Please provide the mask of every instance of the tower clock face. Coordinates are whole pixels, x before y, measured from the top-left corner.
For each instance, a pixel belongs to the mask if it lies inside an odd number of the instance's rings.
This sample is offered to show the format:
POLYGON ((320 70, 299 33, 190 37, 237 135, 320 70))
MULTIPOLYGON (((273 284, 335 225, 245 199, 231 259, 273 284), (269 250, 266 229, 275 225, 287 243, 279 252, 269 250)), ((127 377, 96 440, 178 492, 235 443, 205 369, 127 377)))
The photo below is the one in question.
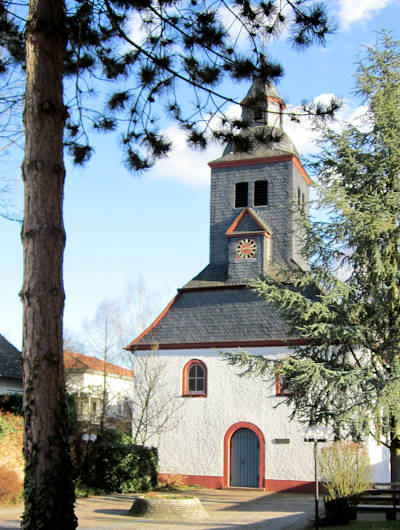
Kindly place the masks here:
POLYGON ((257 246, 256 242, 252 239, 242 239, 237 243, 236 248, 236 259, 244 259, 255 258, 257 251, 257 246))

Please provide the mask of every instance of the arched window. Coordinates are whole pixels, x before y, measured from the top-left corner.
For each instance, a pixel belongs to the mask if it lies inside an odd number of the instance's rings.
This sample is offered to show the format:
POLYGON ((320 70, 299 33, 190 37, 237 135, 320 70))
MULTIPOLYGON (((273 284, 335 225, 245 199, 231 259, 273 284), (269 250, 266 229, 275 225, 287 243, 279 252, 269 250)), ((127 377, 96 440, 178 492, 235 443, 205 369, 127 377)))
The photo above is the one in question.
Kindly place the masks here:
POLYGON ((202 361, 195 359, 188 361, 183 370, 183 383, 182 394, 183 396, 200 397, 206 397, 207 393, 207 370, 206 366, 202 361))

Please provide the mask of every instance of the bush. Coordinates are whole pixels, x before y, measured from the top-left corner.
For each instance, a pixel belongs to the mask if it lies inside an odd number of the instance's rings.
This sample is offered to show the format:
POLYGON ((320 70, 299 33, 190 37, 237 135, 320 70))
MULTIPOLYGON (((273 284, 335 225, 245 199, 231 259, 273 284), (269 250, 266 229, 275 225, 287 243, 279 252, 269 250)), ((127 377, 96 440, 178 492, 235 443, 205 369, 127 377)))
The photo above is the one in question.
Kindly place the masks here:
POLYGON ((348 524, 349 520, 356 518, 356 507, 359 501, 359 495, 368 488, 371 478, 371 466, 370 468, 367 449, 362 445, 349 441, 339 441, 321 449, 319 461, 324 485, 328 495, 324 498, 325 508, 325 523, 328 525, 348 524))
POLYGON ((23 416, 23 399, 22 394, 13 394, 0 395, 0 411, 5 412, 9 412, 19 416, 23 416))
POLYGON ((349 441, 339 441, 322 448, 320 452, 319 462, 324 485, 330 499, 337 499, 357 495, 368 489, 372 476, 369 461, 368 452, 365 446, 349 441))
POLYGON ((17 472, 16 473, 21 483, 22 482, 24 473, 24 463, 22 450, 23 444, 23 418, 9 413, 0 412, 0 467, 17 472))
POLYGON ((13 470, 0 466, 0 504, 7 503, 17 502, 21 498, 22 492, 22 482, 17 473, 13 470))
POLYGON ((75 455, 80 455, 77 462, 79 471, 78 478, 81 482, 86 483, 91 487, 100 488, 109 493, 145 492, 153 489, 157 486, 158 472, 158 458, 156 449, 134 445, 130 437, 122 432, 108 429, 98 435, 96 442, 87 445, 80 441, 80 450, 75 450, 75 455), (88 462, 86 462, 86 449, 88 457, 88 462))

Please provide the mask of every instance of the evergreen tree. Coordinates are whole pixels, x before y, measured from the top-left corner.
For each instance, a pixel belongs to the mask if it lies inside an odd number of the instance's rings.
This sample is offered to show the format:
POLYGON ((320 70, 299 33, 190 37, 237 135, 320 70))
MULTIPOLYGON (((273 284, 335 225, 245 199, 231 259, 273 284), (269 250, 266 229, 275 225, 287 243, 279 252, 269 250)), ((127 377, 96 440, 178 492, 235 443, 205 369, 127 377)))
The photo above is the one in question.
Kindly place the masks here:
MULTIPOLYGON (((234 101, 218 89, 226 77, 241 80, 258 76, 265 81, 278 78, 282 72, 280 65, 262 57, 260 44, 279 34, 284 27, 291 26, 294 45, 301 46, 323 41, 331 27, 324 9, 308 0, 285 1, 271 0, 251 3, 246 0, 223 1, 189 0, 31 0, 27 3, 8 0, 0 0, 0 36, 3 53, 0 58, 0 73, 5 75, 18 66, 27 79, 24 99, 25 157, 23 165, 25 207, 22 237, 24 252, 24 282, 21 295, 24 305, 24 338, 23 355, 25 437, 24 448, 26 463, 24 528, 58 530, 75 528, 77 524, 73 509, 74 496, 67 439, 68 430, 64 384, 62 341, 62 320, 64 301, 62 267, 65 236, 63 225, 64 146, 77 163, 85 163, 92 153, 89 137, 91 130, 114 131, 122 134, 122 147, 128 167, 137 170, 148 168, 156 158, 167 156, 171 142, 160 134, 157 125, 159 113, 168 113, 186 130, 189 144, 204 148, 212 119, 220 113, 224 103, 234 101), (193 87, 193 107, 181 106, 183 85, 193 87)), ((231 137, 244 124, 236 122, 215 136, 222 138, 231 137)))
MULTIPOLYGON (((360 439, 370 434, 390 448, 392 481, 400 481, 400 207, 400 43, 391 39, 390 35, 381 33, 374 47, 368 47, 358 69, 356 80, 356 92, 361 98, 366 110, 358 126, 346 123, 339 132, 323 127, 320 153, 313 165, 317 178, 318 206, 324 209, 324 220, 309 220, 303 216, 299 221, 306 235, 304 251, 310 263, 309 271, 291 270, 275 271, 270 277, 253 281, 253 287, 279 310, 290 325, 293 335, 306 340, 306 346, 294 347, 293 355, 282 363, 278 370, 286 377, 293 393, 286 400, 292 408, 292 416, 311 423, 331 425, 337 436, 360 439), (304 296, 314 286, 315 297, 304 296)), ((273 375, 275 368, 269 360, 242 352, 228 356, 229 363, 241 366, 247 374, 273 375)))

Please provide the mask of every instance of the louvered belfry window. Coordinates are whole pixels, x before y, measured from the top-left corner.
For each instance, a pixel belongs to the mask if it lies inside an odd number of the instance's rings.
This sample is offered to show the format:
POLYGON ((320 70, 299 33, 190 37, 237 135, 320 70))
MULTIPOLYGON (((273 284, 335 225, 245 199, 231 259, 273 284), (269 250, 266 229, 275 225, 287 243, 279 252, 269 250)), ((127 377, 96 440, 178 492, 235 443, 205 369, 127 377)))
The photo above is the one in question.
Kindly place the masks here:
POLYGON ((268 181, 263 180, 265 181, 256 181, 254 184, 254 206, 258 206, 267 205, 268 203, 268 181))
POLYGON ((253 111, 253 113, 254 121, 258 122, 262 122, 263 120, 263 112, 262 108, 258 107, 255 107, 253 111))
POLYGON ((235 184, 235 206, 236 208, 241 207, 246 207, 248 204, 248 182, 241 182, 235 184))

